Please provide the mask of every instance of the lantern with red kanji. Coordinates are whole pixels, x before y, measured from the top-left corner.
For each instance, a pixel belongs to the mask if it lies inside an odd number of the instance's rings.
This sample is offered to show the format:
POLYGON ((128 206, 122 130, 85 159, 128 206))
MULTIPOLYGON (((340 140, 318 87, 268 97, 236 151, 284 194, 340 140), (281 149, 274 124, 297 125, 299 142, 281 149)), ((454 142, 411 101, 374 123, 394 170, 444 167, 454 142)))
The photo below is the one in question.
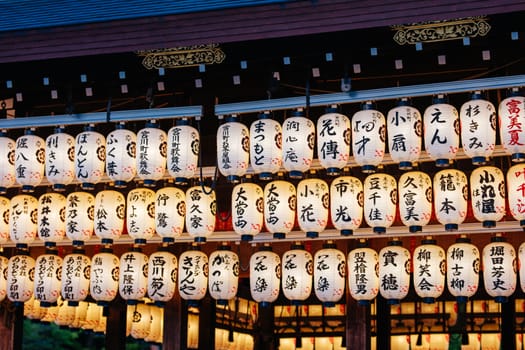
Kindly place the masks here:
POLYGON ((506 152, 511 155, 512 162, 521 162, 525 161, 525 97, 521 96, 518 89, 514 88, 511 92, 510 96, 500 102, 498 110, 499 120, 499 127, 501 143, 506 152))
POLYGON ((412 171, 401 174, 398 184, 399 208, 400 218, 404 225, 409 227, 409 232, 417 232, 422 231, 422 227, 429 223, 432 213, 432 180, 427 174, 419 171, 412 171))
POLYGON ((283 166, 289 174, 290 178, 297 179, 302 179, 304 172, 309 170, 313 160, 313 154, 315 142, 315 124, 309 119, 305 117, 303 110, 293 111, 291 117, 284 120, 282 127, 283 136, 282 152, 283 166))
POLYGON ((198 159, 200 147, 200 136, 198 130, 189 125, 188 119, 178 119, 176 125, 168 130, 167 137, 167 168, 169 175, 175 179, 175 183, 183 185, 187 184, 189 180, 193 177, 198 167, 198 159))
POLYGON ((525 165, 517 164, 508 169, 506 177, 507 179, 507 189, 509 206, 510 212, 512 216, 515 220, 518 220, 520 225, 525 229, 525 165))
POLYGON ((336 229, 340 230, 342 236, 352 235, 355 229, 359 228, 362 222, 364 199, 363 185, 358 178, 350 176, 340 176, 332 181, 330 187, 330 209, 331 221, 336 229))
POLYGON ((483 227, 492 227, 496 226, 496 222, 501 220, 505 216, 506 210, 504 173, 499 168, 492 166, 479 167, 473 170, 470 176, 471 202, 474 216, 477 220, 482 222, 483 227))
POLYGON ((404 98, 399 101, 398 106, 391 109, 387 115, 387 130, 389 149, 389 153, 393 161, 399 164, 399 169, 406 170, 412 169, 414 163, 418 161, 421 153, 422 121, 420 112, 415 108, 410 106, 407 99, 404 98))
POLYGON ((372 102, 368 101, 362 105, 362 109, 354 114, 352 118, 352 139, 353 155, 356 162, 361 168, 364 173, 371 173, 375 172, 376 168, 383 160, 385 152, 386 130, 386 121, 384 115, 379 111, 374 109, 372 102))
POLYGON ((468 185, 467 178, 464 172, 456 169, 447 169, 438 172, 434 176, 433 182, 434 204, 436 217, 439 222, 444 225, 446 231, 453 231, 457 230, 459 225, 465 220, 467 213, 468 185))
POLYGON ((328 175, 335 176, 339 175, 342 168, 346 166, 350 156, 350 146, 351 130, 350 119, 346 116, 337 112, 336 107, 326 108, 326 113, 319 117, 317 124, 317 150, 319 162, 323 168, 325 168, 328 175))
POLYGON ((329 202, 329 186, 324 180, 313 178, 308 178, 300 181, 297 186, 297 216, 300 229, 305 232, 308 238, 314 238, 318 237, 320 232, 324 231, 328 222, 329 202))
POLYGON ((45 174, 48 181, 53 185, 53 189, 57 191, 61 191, 65 190, 65 186, 71 183, 75 177, 75 138, 65 132, 63 127, 56 128, 54 134, 50 135, 46 138, 45 174))
POLYGON ((136 174, 136 147, 137 135, 132 131, 125 128, 125 124, 123 122, 116 124, 115 129, 106 136, 106 146, 105 163, 107 176, 113 181, 116 188, 125 188, 127 183, 133 180, 136 174))
POLYGON ((101 180, 104 174, 106 150, 106 140, 103 135, 95 131, 94 125, 89 125, 85 127, 84 131, 76 136, 75 153, 75 175, 78 181, 82 182, 82 188, 86 190, 94 190, 95 185, 101 180))
POLYGON ((266 112, 259 114, 259 119, 253 122, 250 127, 250 163, 254 173, 258 175, 261 180, 271 180, 274 174, 280 170, 282 163, 282 128, 279 122, 270 118, 270 114, 266 112))
POLYGON ((240 178, 246 173, 249 163, 250 157, 249 150, 249 129, 243 124, 239 122, 237 116, 233 115, 227 118, 225 123, 220 126, 217 131, 217 162, 220 173, 227 178, 227 182, 236 183, 240 182, 240 178))

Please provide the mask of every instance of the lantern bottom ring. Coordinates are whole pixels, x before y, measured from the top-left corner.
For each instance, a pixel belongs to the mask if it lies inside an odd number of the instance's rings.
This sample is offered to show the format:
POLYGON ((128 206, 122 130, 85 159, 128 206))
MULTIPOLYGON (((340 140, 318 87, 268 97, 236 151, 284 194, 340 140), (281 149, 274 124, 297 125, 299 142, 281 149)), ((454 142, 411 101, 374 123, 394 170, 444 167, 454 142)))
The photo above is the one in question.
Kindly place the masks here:
POLYGON ((127 182, 120 180, 116 180, 114 183, 114 187, 117 188, 126 188, 127 186, 127 182))
POLYGON ((374 227, 373 230, 374 234, 375 233, 381 234, 386 232, 386 228, 384 227, 374 227))
POLYGON ((458 229, 458 224, 450 223, 446 224, 445 225, 445 231, 449 232, 453 231, 457 231, 458 229))
POLYGON ((162 242, 165 243, 172 243, 176 240, 172 237, 162 237, 162 242))
POLYGON ((145 179, 144 182, 144 186, 147 187, 155 187, 156 185, 156 180, 150 179, 145 179))
POLYGON ((363 306, 367 306, 371 305, 371 301, 367 300, 358 300, 358 305, 363 306))
POLYGON ((400 299, 388 299, 387 302, 388 305, 396 305, 400 304, 400 299))
POLYGON ((427 304, 431 304, 435 303, 435 298, 433 297, 423 297, 422 300, 423 303, 427 304))
POLYGON ((68 306, 73 307, 77 307, 79 305, 79 301, 72 300, 68 300, 67 303, 68 306))
POLYGON ((487 158, 483 156, 476 156, 472 158, 472 164, 475 165, 483 165, 487 163, 487 158))
POLYGON ((277 232, 273 234, 273 238, 278 239, 285 239, 286 236, 285 233, 279 232, 277 232))
POLYGON ((5 187, 0 187, 0 194, 5 194, 7 192, 7 188, 5 187))
POLYGON ((308 231, 307 233, 306 231, 306 237, 309 238, 317 238, 319 237, 319 233, 317 232, 312 231, 308 231))
POLYGON ((126 300, 126 304, 129 305, 136 305, 138 304, 138 300, 130 299, 128 300, 126 300))
POLYGON ((336 306, 336 303, 334 302, 324 302, 322 303, 323 307, 329 308, 332 308, 336 306))
POLYGON ((343 230, 341 230, 340 233, 341 236, 348 236, 353 235, 353 230, 345 229, 343 230))
POLYGON ((376 166, 372 165, 364 165, 361 167, 361 171, 366 174, 376 173, 376 166))
POLYGON ((303 172, 295 170, 293 170, 289 172, 289 177, 292 179, 302 179, 303 177, 303 172))
POLYGON ((468 301, 468 297, 464 296, 457 296, 456 298, 456 302, 459 303, 467 303, 468 301))
POLYGON ((497 303, 504 303, 508 302, 508 297, 504 296, 499 296, 495 297, 494 301, 497 303))
POLYGON ((259 302, 259 306, 263 308, 267 308, 270 307, 271 303, 267 301, 261 301, 263 302, 259 302))
POLYGON ((515 153, 511 155, 511 158, 512 162, 518 163, 525 162, 525 154, 523 153, 515 153))
POLYGON ((403 161, 399 163, 399 169, 402 170, 411 170, 413 169, 413 165, 412 162, 407 161, 403 161))
POLYGON ((241 241, 246 242, 252 241, 253 239, 253 235, 248 234, 245 234, 241 235, 241 241))
POLYGON ((199 237, 195 237, 194 240, 195 243, 206 243, 207 240, 206 237, 198 236, 199 237))
POLYGON ((484 222, 483 220, 482 226, 485 228, 492 228, 496 226, 496 221, 492 220, 485 220, 484 222))
POLYGON ((227 177, 227 181, 230 183, 234 184, 238 184, 240 181, 240 177, 236 175, 228 175, 227 177))
POLYGON ((273 178, 273 174, 269 172, 262 172, 258 175, 259 177, 259 179, 265 181, 272 180, 273 178))
POLYGON ((22 188, 22 192, 26 193, 27 192, 34 192, 34 186, 28 185, 23 185, 22 188))
POLYGON ((88 183, 86 182, 81 184, 81 188, 84 190, 88 190, 90 191, 95 189, 95 185, 92 183, 88 183))
POLYGON ((187 185, 189 183, 188 178, 182 177, 176 177, 175 179, 175 183, 178 185, 187 185))
POLYGON ((445 167, 449 167, 450 163, 449 159, 441 158, 439 160, 438 158, 435 162, 436 167, 445 168, 445 167))
POLYGON ((416 225, 411 225, 413 226, 409 226, 409 231, 410 233, 414 233, 421 232, 422 230, 422 226, 416 225))
POLYGON ((54 184, 53 186, 53 190, 58 191, 56 192, 60 192, 65 191, 66 187, 64 184, 54 184))
POLYGON ((341 173, 341 169, 336 167, 330 167, 326 169, 326 171, 327 175, 332 176, 337 176, 341 173))

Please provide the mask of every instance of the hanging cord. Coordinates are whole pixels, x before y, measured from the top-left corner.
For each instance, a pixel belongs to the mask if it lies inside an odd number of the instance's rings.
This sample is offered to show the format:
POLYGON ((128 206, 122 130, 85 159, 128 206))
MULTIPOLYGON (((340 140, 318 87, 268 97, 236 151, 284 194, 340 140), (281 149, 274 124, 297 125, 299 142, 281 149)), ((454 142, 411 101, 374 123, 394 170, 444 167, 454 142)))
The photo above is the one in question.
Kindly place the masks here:
MULTIPOLYGON (((213 190, 215 190, 218 177, 218 168, 216 164, 214 174, 212 181, 212 183, 210 187, 210 191, 206 191, 204 184, 202 160, 202 148, 200 143, 199 148, 198 166, 199 168, 199 179, 200 185, 204 194, 208 195, 212 193, 213 190)), ((195 120, 197 120, 197 128, 200 136, 201 134, 201 125, 200 118, 195 120)))

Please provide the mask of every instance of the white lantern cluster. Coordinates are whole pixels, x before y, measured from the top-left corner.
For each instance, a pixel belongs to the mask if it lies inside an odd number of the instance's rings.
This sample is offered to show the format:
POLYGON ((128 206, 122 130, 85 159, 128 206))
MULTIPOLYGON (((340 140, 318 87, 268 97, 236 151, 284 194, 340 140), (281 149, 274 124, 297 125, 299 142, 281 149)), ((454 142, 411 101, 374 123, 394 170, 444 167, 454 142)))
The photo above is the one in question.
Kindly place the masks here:
POLYGON ((525 124, 525 97, 519 95, 519 91, 515 87, 512 91, 510 96, 500 102, 498 110, 499 120, 499 126, 501 143, 506 152, 511 155, 512 162, 521 162, 525 161, 525 131, 523 127, 525 124))
POLYGON ((352 235, 353 231, 361 226, 362 222, 364 199, 363 185, 358 178, 350 176, 340 176, 333 180, 330 185, 330 209, 331 221, 336 229, 340 230, 342 236, 352 235))
POLYGON ((324 231, 328 223, 329 201, 329 186, 324 180, 313 178, 308 178, 300 181, 297 186, 297 217, 300 229, 305 232, 308 238, 314 238, 318 237, 320 232, 324 231))
POLYGON ((251 123, 249 132, 250 138, 249 142, 250 146, 250 163, 252 168, 261 180, 271 180, 274 174, 278 172, 282 165, 282 128, 279 122, 270 118, 270 114, 267 112, 260 114, 258 120, 251 123))
POLYGON ((386 228, 390 227, 394 222, 396 217, 397 199, 397 184, 395 178, 391 175, 380 173, 382 174, 374 174, 367 176, 363 184, 364 190, 364 215, 366 223, 373 228, 373 231, 377 233, 382 233, 386 232, 386 228))
POLYGON ((275 180, 265 185, 264 192, 264 218, 266 227, 270 233, 272 233, 274 238, 280 239, 285 238, 286 234, 292 231, 294 226, 297 201, 295 186, 289 182, 281 180, 275 180))
POLYGON ((492 227, 496 226, 496 222, 501 220, 506 215, 506 203, 504 174, 499 168, 492 166, 479 167, 473 170, 470 177, 471 200, 473 213, 475 218, 483 223, 483 227, 492 227))
POLYGON ((453 231, 457 230, 459 225, 465 220, 467 213, 468 186, 467 177, 464 172, 456 169, 446 169, 435 174, 433 181, 434 204, 436 217, 439 222, 444 225, 446 231, 453 231))
POLYGON ((319 162, 323 168, 325 168, 328 175, 335 176, 339 175, 341 169, 347 165, 350 157, 351 126, 350 119, 346 116, 337 112, 335 106, 327 109, 325 114, 320 117, 317 122, 317 150, 319 162))
POLYGON ((396 304, 400 302, 400 300, 406 297, 409 291, 410 285, 410 279, 411 257, 410 253, 407 248, 402 247, 401 242, 395 240, 389 242, 388 246, 381 249, 379 253, 379 291, 389 304, 396 304))
POLYGON ((357 300, 359 305, 369 305, 372 300, 379 294, 379 285, 380 281, 379 276, 379 256, 377 252, 370 248, 366 247, 366 243, 360 242, 357 248, 349 252, 348 257, 348 289, 353 299, 357 300))
POLYGON ((422 123, 422 118, 420 112, 415 108, 410 106, 407 99, 403 98, 399 102, 397 107, 391 109, 387 115, 387 128, 389 151, 391 157, 393 161, 399 164, 399 169, 404 170, 411 170, 414 163, 418 161, 421 153, 422 123))
POLYGON ((65 132, 63 127, 60 127, 55 130, 55 133, 50 135, 46 138, 45 157, 45 174, 48 181, 53 185, 53 189, 57 191, 61 191, 65 190, 65 186, 71 183, 75 178, 75 138, 65 132))
POLYGON ((429 239, 424 239, 422 244, 415 248, 412 259, 414 267, 413 281, 416 294, 422 298, 423 302, 428 303, 434 303, 435 299, 439 297, 444 292, 445 288, 446 259, 445 252, 441 247, 435 244, 435 240, 429 239))
POLYGON ((252 240, 254 236, 260 233, 263 227, 264 211, 264 201, 263 197, 264 191, 259 185, 252 183, 242 183, 236 185, 233 189, 231 203, 232 223, 235 232, 240 235, 242 241, 248 241, 252 240))
POLYGON ((227 118, 225 123, 218 127, 216 140, 217 146, 217 162, 219 170, 223 176, 227 177, 227 180, 232 183, 236 183, 240 182, 240 177, 244 175, 248 168, 250 158, 249 149, 249 129, 243 124, 239 122, 237 116, 233 115, 227 118))
POLYGON ((83 132, 79 133, 76 137, 75 150, 75 173, 76 179, 82 183, 82 188, 85 190, 93 190, 95 186, 102 178, 104 174, 106 150, 106 140, 103 135, 95 131, 94 125, 88 125, 83 132))
POLYGON ((510 243, 506 242, 504 238, 500 236, 496 236, 491 239, 491 243, 487 244, 483 249, 482 255, 483 269, 483 277, 485 290, 489 296, 493 297, 497 303, 506 302, 516 289, 517 279, 517 260, 516 253, 513 247, 510 243))
POLYGON ((165 174, 167 159, 167 133, 158 127, 160 126, 153 120, 145 124, 147 125, 137 133, 137 147, 136 166, 137 176, 143 180, 146 187, 154 187, 157 181, 161 179, 165 174))
POLYGON ((106 136, 106 144, 105 165, 107 176, 113 181, 116 188, 123 188, 136 176, 136 148, 137 136, 133 131, 126 129, 124 123, 117 123, 115 129, 106 136))
POLYGON ((383 160, 385 152, 386 132, 386 121, 384 115, 379 111, 375 110, 372 102, 367 102, 362 105, 362 110, 355 113, 352 118, 352 141, 353 155, 356 162, 361 168, 364 173, 371 173, 375 172, 376 168, 383 160))
POLYGON ((313 161, 313 156, 315 141, 315 124, 309 119, 305 117, 303 110, 293 111, 291 116, 284 121, 282 127, 282 152, 283 166, 288 173, 291 179, 301 179, 306 171, 308 171, 313 161))
POLYGON ((236 296, 238 288, 239 270, 239 258, 237 254, 231 251, 229 246, 222 245, 219 249, 211 253, 209 257, 209 265, 208 286, 209 292, 211 297, 216 300, 219 305, 227 305, 229 300, 233 299, 236 296))
POLYGON ((167 135, 167 169, 170 176, 174 178, 176 183, 183 185, 187 184, 189 179, 193 177, 198 167, 198 158, 200 150, 200 136, 198 130, 189 125, 188 119, 179 119, 174 127, 170 128, 167 135))
POLYGON ((278 254, 272 251, 269 245, 261 246, 261 249, 250 257, 250 272, 249 276, 250 280, 250 290, 252 298, 262 307, 267 307, 272 303, 276 301, 279 295, 281 276, 281 260, 278 254))
POLYGON ((308 251, 304 250, 304 246, 300 244, 293 244, 291 250, 286 251, 283 255, 282 260, 282 288, 284 296, 293 303, 299 305, 309 297, 312 291, 313 269, 313 257, 308 251))

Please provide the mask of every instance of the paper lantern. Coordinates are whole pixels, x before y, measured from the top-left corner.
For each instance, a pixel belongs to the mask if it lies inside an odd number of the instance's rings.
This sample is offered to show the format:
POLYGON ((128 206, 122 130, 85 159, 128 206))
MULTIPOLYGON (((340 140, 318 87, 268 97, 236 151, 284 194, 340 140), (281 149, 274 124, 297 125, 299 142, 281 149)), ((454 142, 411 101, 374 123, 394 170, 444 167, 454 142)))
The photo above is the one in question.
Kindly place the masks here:
POLYGON ((499 126, 501 143, 506 152, 511 155, 512 162, 521 162, 525 161, 525 131, 523 127, 525 124, 525 97, 519 95, 518 89, 513 89, 510 96, 500 102, 498 110, 499 120, 499 126))
POLYGON ((362 222, 363 213, 364 197, 363 186, 361 182, 358 178, 349 176, 342 176, 332 180, 330 187, 330 207, 331 221, 336 229, 340 230, 342 236, 346 236, 351 235, 355 229, 359 228, 362 222))
POLYGON ((35 260, 25 252, 13 256, 9 259, 7 269, 7 296, 10 301, 15 303, 15 305, 19 305, 29 300, 33 296, 35 260))
POLYGON ((252 240, 254 236, 261 232, 263 225, 263 221, 264 201, 263 197, 264 191, 259 185, 252 183, 242 183, 237 185, 232 189, 231 208, 232 222, 234 231, 241 236, 241 241, 248 241, 252 240))
POLYGON ((302 180, 297 184, 297 216, 300 229, 305 232, 308 238, 314 238, 318 237, 320 232, 324 231, 328 222, 329 204, 329 186, 324 180, 313 178, 302 180))
POLYGON ((259 119, 251 124, 249 132, 250 136, 250 162, 254 173, 259 175, 259 179, 264 180, 271 180, 275 174, 279 171, 282 165, 282 128, 279 122, 270 118, 270 114, 266 112, 259 114, 259 119))
POLYGON ((380 279, 379 291, 389 304, 398 304, 400 300, 406 297, 409 291, 410 283, 410 267, 411 261, 410 252, 405 248, 401 246, 402 242, 394 240, 389 242, 388 246, 381 249, 379 253, 379 281, 380 279))
POLYGON ((516 289, 517 277, 517 262, 515 250, 511 244, 506 242, 503 237, 498 236, 491 238, 491 243, 487 244, 483 249, 482 255, 483 269, 483 277, 485 290, 489 296, 493 297, 497 303, 501 303, 506 302, 516 289))
POLYGON ((38 219, 37 223, 38 227, 38 236, 40 240, 44 241, 46 246, 54 246, 58 242, 62 241, 66 231, 65 218, 66 197, 58 193, 47 193, 39 196, 38 211, 38 219))
POLYGON ((97 305, 105 306, 116 297, 119 289, 119 258, 113 254, 112 249, 106 247, 101 249, 101 252, 96 254, 92 257, 90 273, 90 294, 97 303, 97 305))
POLYGON ((398 185, 399 207, 399 214, 404 225, 408 226, 410 232, 415 232, 422 231, 422 227, 429 223, 432 213, 432 180, 426 173, 418 171, 409 172, 403 173, 399 179, 398 185))
POLYGON ((94 213, 95 211, 94 229, 96 236, 103 240, 101 242, 111 244, 114 239, 118 239, 122 233, 124 225, 124 221, 126 214, 126 210, 125 206, 126 202, 124 195, 116 191, 110 190, 104 190, 97 193, 95 200, 94 213))
POLYGON ((6 193, 7 188, 12 187, 15 183, 15 141, 7 137, 4 132, 0 131, 0 163, 3 165, 0 168, 0 193, 2 194, 6 193))
POLYGON ((127 196, 126 211, 126 225, 129 236, 133 238, 137 244, 143 244, 155 234, 155 191, 145 188, 137 188, 129 191, 127 196))
POLYGON ((411 170, 414 163, 418 161, 421 153, 422 121, 420 112, 415 108, 410 106, 407 99, 404 98, 399 101, 398 106, 391 109, 387 115, 387 130, 389 149, 389 153, 393 161, 399 164, 399 169, 404 170, 411 170))
POLYGON ((184 185, 188 183, 189 179, 193 177, 198 167, 198 159, 200 148, 200 136, 198 130, 188 124, 188 121, 184 119, 177 120, 177 125, 169 129, 167 137, 167 167, 169 175, 174 178, 176 183, 184 185))
POLYGON ((94 228, 94 216, 95 196, 86 192, 73 192, 68 194, 66 201, 66 212, 65 217, 66 234, 68 238, 72 240, 73 245, 83 245, 83 242, 89 240, 93 234, 94 228))
POLYGON ((282 127, 282 135, 283 139, 282 152, 283 166, 288 173, 291 179, 299 179, 303 177, 303 173, 309 170, 313 160, 313 154, 315 142, 315 124, 309 119, 304 116, 304 112, 302 110, 292 112, 292 116, 284 120, 282 127))
POLYGON ((304 246, 300 244, 293 244, 291 250, 286 251, 283 255, 282 260, 282 287, 284 296, 294 304, 299 305, 309 297, 312 291, 313 267, 313 260, 312 256, 308 251, 304 250, 304 246))
POLYGON ((150 255, 148 262, 148 268, 147 291, 148 297, 154 301, 158 305, 162 305, 173 298, 175 291, 178 265, 176 256, 167 251, 167 247, 164 247, 150 255))
POLYGON ((366 247, 366 243, 359 243, 358 248, 352 250, 348 255, 348 287, 350 294, 353 299, 357 300, 359 305, 369 305, 372 300, 376 297, 379 291, 379 257, 377 252, 370 248, 366 247))
POLYGON ((317 150, 319 162, 323 168, 325 168, 328 175, 335 176, 339 175, 341 169, 347 165, 350 157, 350 146, 351 130, 350 119, 346 116, 337 112, 337 108, 328 108, 325 114, 320 117, 317 122, 317 150))
POLYGON ((228 182, 234 183, 238 183, 241 177, 246 173, 249 163, 249 130, 246 126, 239 122, 237 116, 232 116, 227 118, 225 123, 219 126, 216 139, 217 147, 217 162, 218 168, 221 174, 226 177, 228 182))
POLYGON ((480 254, 478 249, 475 245, 471 244, 469 238, 461 237, 456 240, 456 243, 452 244, 447 250, 447 259, 446 263, 447 269, 447 276, 448 289, 451 295, 455 297, 458 302, 465 302, 477 292, 479 283, 480 259, 480 254))
POLYGON ((0 255, 0 302, 2 302, 5 298, 7 294, 7 278, 8 264, 9 260, 7 257, 0 255))
POLYGON ((151 319, 149 333, 144 339, 146 342, 150 342, 157 343, 161 344, 163 340, 164 313, 164 309, 154 305, 149 304, 150 317, 151 319))
POLYGON ((71 328, 76 329, 80 329, 81 327, 85 322, 87 315, 88 308, 90 304, 96 305, 97 304, 90 303, 83 301, 82 301, 78 303, 78 306, 75 306, 75 317, 73 322, 71 326, 71 328))
POLYGON ((455 231, 458 227, 465 219, 467 214, 468 184, 466 175, 462 171, 455 169, 447 169, 440 171, 434 175, 433 184, 435 214, 438 221, 445 226, 445 231, 455 231))
POLYGON ((185 218, 186 228, 189 235, 194 237, 194 242, 206 242, 206 238, 212 234, 215 229, 216 213, 216 200, 215 191, 206 186, 195 186, 190 188, 186 192, 186 198, 187 214, 185 218))
POLYGON ((48 307, 56 303, 60 295, 63 259, 59 257, 56 250, 49 250, 45 254, 38 256, 35 263, 34 290, 34 298, 40 301, 40 306, 44 307, 48 307))
POLYGON ((495 148, 496 134, 496 125, 497 119, 496 110, 493 104, 487 100, 483 100, 480 93, 476 92, 472 96, 471 100, 463 104, 460 110, 461 132, 461 137, 463 150, 468 157, 471 158, 474 165, 480 165, 487 163, 487 158, 491 156, 495 148))
POLYGON ((492 166, 479 167, 473 170, 470 177, 471 201, 474 216, 476 220, 481 221, 484 227, 492 227, 496 226, 496 222, 501 220, 505 215, 506 211, 505 194, 505 187, 504 174, 499 168, 492 166))
POLYGON ((118 279, 119 286, 118 288, 120 296, 130 304, 134 304, 146 295, 148 276, 148 257, 137 247, 128 252, 124 253, 120 258, 119 276, 118 279))
POLYGON ((138 339, 143 339, 148 336, 150 330, 151 320, 149 305, 141 303, 136 305, 135 306, 133 312, 132 322, 130 334, 133 338, 138 339))
POLYGON ((507 188, 509 207, 511 215, 514 219, 519 221, 520 224, 525 230, 525 166, 520 164, 512 166, 507 173, 507 188))
POLYGON ((237 254, 231 251, 230 247, 222 245, 218 250, 211 253, 209 257, 209 272, 208 285, 210 296, 217 301, 218 305, 227 305, 229 300, 233 299, 236 296, 238 288, 239 270, 239 258, 237 254))
POLYGON ((329 242, 323 245, 323 249, 318 250, 314 255, 313 270, 313 286, 316 297, 321 301, 324 307, 334 307, 337 302, 342 298, 345 293, 346 263, 346 258, 343 252, 337 249, 333 242, 329 242))
POLYGON ((61 283, 61 295, 63 299, 68 301, 68 305, 74 306, 78 306, 80 301, 85 300, 89 292, 90 276, 91 262, 90 258, 84 255, 84 249, 75 248, 72 253, 65 256, 63 260, 61 283))
POLYGON ((165 187, 158 190, 155 195, 155 229, 157 234, 162 238, 163 242, 173 242, 175 238, 180 236, 183 232, 186 212, 186 195, 184 191, 175 187, 165 187))
POLYGON ((193 250, 186 251, 181 254, 179 258, 178 274, 178 289, 180 297, 188 302, 189 306, 194 306, 198 305, 198 301, 204 298, 206 294, 208 285, 208 258, 206 254, 194 248, 193 250))
POLYGON ((278 239, 285 238, 286 234, 292 231, 294 226, 296 210, 296 190, 293 184, 289 182, 280 180, 277 180, 267 183, 264 189, 264 213, 265 225, 269 232, 273 234, 273 237, 278 239))
MULTIPOLYGON (((520 286, 522 291, 525 291, 525 242, 519 246, 518 253, 518 260, 519 272, 520 286)), ((1 298, 1 291, 0 289, 0 300, 1 298)), ((0 266, 1 264, 1 260, 0 261, 0 266)), ((2 257, 0 257, 0 259, 2 259, 2 257)), ((1 286, 1 281, 0 284, 1 286)))
POLYGON ((136 159, 137 176, 143 180, 144 180, 144 186, 149 187, 153 187, 156 185, 156 181, 160 180, 164 175, 166 170, 167 154, 167 136, 165 132, 159 128, 159 125, 154 121, 146 123, 145 128, 141 129, 137 134, 138 152, 136 159))
POLYGON ((82 329, 85 330, 94 331, 95 328, 97 328, 100 321, 101 315, 102 307, 94 303, 88 303, 88 306, 86 312, 85 320, 81 326, 82 329))
POLYGON ((9 221, 10 212, 11 204, 10 200, 6 197, 0 196, 0 245, 7 243, 9 239, 10 228, 9 221))
POLYGON ((56 319, 54 321, 55 324, 60 327, 68 327, 73 323, 75 316, 75 309, 77 309, 73 306, 69 306, 67 302, 62 302, 59 306, 59 307, 56 319))
POLYGON ((11 207, 9 212, 10 234, 10 239, 18 245, 26 245, 29 243, 33 242, 36 237, 37 233, 38 200, 34 197, 30 195, 16 195, 11 200, 11 207))
POLYGON ((55 133, 46 138, 45 159, 45 172, 47 180, 53 185, 53 189, 57 191, 61 191, 65 190, 65 186, 71 183, 75 177, 75 138, 72 136, 64 132, 64 128, 60 127, 55 129, 55 133))
POLYGON ((22 190, 26 192, 30 192, 34 191, 34 187, 39 185, 44 178, 45 162, 45 140, 34 134, 34 129, 28 129, 23 136, 21 136, 16 140, 15 155, 15 178, 18 183, 22 185, 22 190))
POLYGON ((397 193, 397 184, 395 178, 387 174, 373 174, 366 177, 363 184, 364 190, 364 214, 365 220, 370 227, 372 227, 374 232, 378 233, 382 233, 386 232, 386 228, 390 227, 393 223, 396 217, 397 193))
POLYGON ((429 239, 424 239, 422 244, 415 248, 413 255, 414 272, 413 275, 414 288, 417 295, 422 298, 424 303, 434 303, 435 299, 441 296, 445 288, 446 256, 445 251, 436 244, 435 240, 429 239))
POLYGON ((93 190, 95 186, 102 178, 104 174, 106 150, 106 140, 103 135, 95 131, 94 125, 87 125, 84 130, 76 136, 75 155, 75 172, 77 180, 81 182, 83 190, 93 190))
POLYGON ((126 129, 124 123, 116 124, 116 129, 109 133, 106 138, 106 145, 105 164, 107 176, 114 182, 114 186, 118 188, 123 188, 136 176, 136 147, 137 137, 135 133, 130 130, 126 129))
POLYGON ((272 303, 276 301, 279 295, 281 275, 281 260, 278 254, 271 251, 271 246, 267 245, 263 245, 257 253, 254 253, 250 258, 250 270, 249 274, 250 282, 250 292, 253 299, 262 307, 268 307, 272 303))
POLYGON ((353 154, 355 161, 361 168, 364 173, 371 173, 375 172, 377 166, 382 163, 385 151, 386 131, 386 121, 384 115, 380 112, 375 110, 371 102, 367 102, 362 105, 362 110, 355 113, 352 118, 352 130, 353 154))

